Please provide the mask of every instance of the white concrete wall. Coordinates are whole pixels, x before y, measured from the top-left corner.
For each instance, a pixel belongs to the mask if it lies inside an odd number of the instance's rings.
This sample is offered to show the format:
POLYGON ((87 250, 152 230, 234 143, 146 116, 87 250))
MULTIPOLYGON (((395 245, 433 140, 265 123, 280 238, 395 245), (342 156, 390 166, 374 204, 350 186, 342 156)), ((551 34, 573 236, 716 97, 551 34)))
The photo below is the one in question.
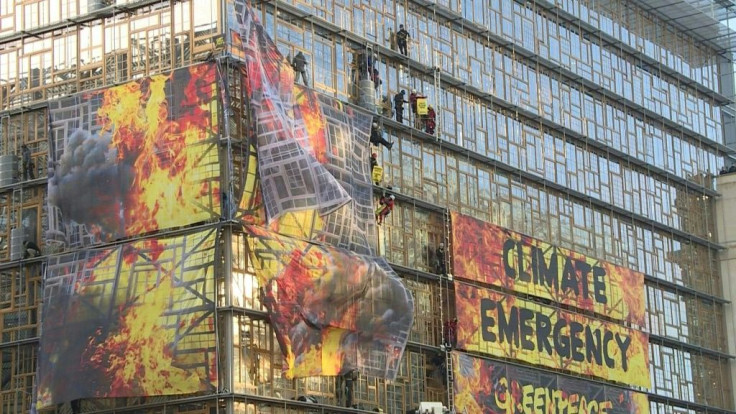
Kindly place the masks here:
MULTIPOLYGON (((724 298, 732 303, 724 305, 725 322, 729 354, 736 355, 736 173, 716 176, 717 190, 721 194, 715 201, 716 241, 728 248, 718 253, 722 280, 724 298)), ((731 385, 736 385, 736 360, 730 360, 731 385)))

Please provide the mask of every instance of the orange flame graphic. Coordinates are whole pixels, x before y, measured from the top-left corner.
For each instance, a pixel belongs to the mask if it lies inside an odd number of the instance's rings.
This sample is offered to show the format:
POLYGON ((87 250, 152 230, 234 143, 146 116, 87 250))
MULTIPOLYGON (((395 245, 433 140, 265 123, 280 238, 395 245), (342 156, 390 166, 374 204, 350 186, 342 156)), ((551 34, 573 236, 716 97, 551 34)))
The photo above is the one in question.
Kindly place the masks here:
POLYGON ((134 304, 121 311, 118 331, 103 342, 94 346, 90 360, 94 363, 106 367, 106 372, 111 378, 110 390, 101 390, 109 397, 132 395, 153 395, 187 393, 192 391, 192 384, 197 384, 194 388, 199 388, 199 379, 194 371, 187 371, 172 365, 173 357, 170 345, 174 340, 174 330, 165 329, 160 324, 160 318, 169 307, 171 278, 167 274, 156 284, 149 287, 134 304))
POLYGON ((316 158, 320 163, 324 164, 328 162, 327 155, 327 139, 325 135, 325 122, 320 109, 316 91, 304 87, 299 85, 294 85, 293 90, 296 104, 306 125, 310 148, 316 158))
POLYGON ((124 213, 126 235, 140 234, 210 218, 212 214, 199 204, 215 207, 219 202, 219 183, 206 179, 217 175, 216 171, 203 169, 206 163, 216 163, 216 160, 206 159, 203 143, 217 134, 215 68, 213 64, 203 64, 167 74, 162 74, 102 91, 102 105, 97 112, 97 121, 102 127, 102 131, 112 134, 111 146, 117 150, 118 162, 131 167, 134 176, 126 194, 124 213), (171 91, 185 83, 183 91, 171 91), (168 96, 177 96, 175 103, 168 100, 168 96), (207 200, 208 194, 212 194, 215 200, 207 200))

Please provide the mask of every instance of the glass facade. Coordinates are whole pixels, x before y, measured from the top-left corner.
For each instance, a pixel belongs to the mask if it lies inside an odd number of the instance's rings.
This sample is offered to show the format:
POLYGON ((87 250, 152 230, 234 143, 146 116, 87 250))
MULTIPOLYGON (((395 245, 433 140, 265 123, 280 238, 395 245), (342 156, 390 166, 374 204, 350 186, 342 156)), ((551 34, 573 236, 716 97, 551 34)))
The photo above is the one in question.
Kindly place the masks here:
MULTIPOLYGON (((379 248, 414 296, 414 322, 396 381, 361 375, 354 390, 359 409, 398 413, 417 408, 422 400, 451 404, 451 389, 440 363, 443 323, 452 316, 453 279, 435 274, 436 246, 448 239, 448 211, 456 211, 573 251, 645 273, 647 316, 645 326, 633 327, 649 333, 650 388, 630 387, 647 394, 652 413, 724 413, 736 410, 730 372, 724 295, 714 236, 713 178, 724 165, 727 119, 722 53, 646 10, 633 0, 440 0, 430 3, 418 0, 283 0, 253 3, 267 31, 284 56, 306 55, 308 84, 320 92, 354 105, 354 53, 371 47, 381 79, 378 98, 414 89, 425 95, 438 113, 436 137, 412 127, 414 120, 382 117, 384 137, 396 145, 376 150, 385 181, 399 197, 378 234, 379 248), (389 32, 403 23, 411 34, 408 58, 391 49, 389 32)), ((0 0, 0 157, 20 154, 23 143, 30 148, 35 179, 4 181, 0 167, 0 413, 29 412, 35 391, 45 261, 14 258, 14 241, 20 228, 26 238, 37 240, 45 257, 65 251, 47 232, 58 219, 48 208, 47 177, 55 135, 49 123, 48 101, 216 59, 229 89, 229 105, 219 102, 220 119, 228 122, 230 137, 221 133, 221 158, 232 160, 236 170, 253 154, 253 147, 239 140, 252 125, 226 41, 225 0, 98 0, 0 0)), ((335 377, 286 378, 283 373, 286 362, 268 319, 243 232, 236 226, 204 223, 218 228, 220 240, 216 273, 219 393, 84 400, 51 408, 46 412, 237 413, 343 412, 335 377), (296 399, 308 395, 317 398, 319 409, 296 399)), ((229 171, 222 167, 223 185, 247 186, 253 171, 229 171)))

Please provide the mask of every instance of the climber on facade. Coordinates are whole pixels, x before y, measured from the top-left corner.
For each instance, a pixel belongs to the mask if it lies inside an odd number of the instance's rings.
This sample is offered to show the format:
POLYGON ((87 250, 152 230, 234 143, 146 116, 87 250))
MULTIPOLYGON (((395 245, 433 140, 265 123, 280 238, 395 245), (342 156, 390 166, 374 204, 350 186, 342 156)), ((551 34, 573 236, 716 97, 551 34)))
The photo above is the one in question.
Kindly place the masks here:
POLYGON ((447 272, 446 265, 446 254, 445 250, 444 243, 440 243, 435 253, 436 265, 436 273, 444 276, 447 272))
POLYGON ((23 241, 23 257, 24 259, 37 257, 41 255, 41 250, 35 242, 31 241, 23 241))
POLYGON ((405 56, 408 56, 408 40, 410 36, 409 32, 405 29, 403 24, 399 25, 399 30, 396 34, 396 42, 400 52, 402 54, 405 56))
POLYGON ((422 129, 422 119, 418 112, 418 103, 419 99, 426 98, 418 93, 417 93, 416 89, 412 89, 412 91, 409 97, 409 101, 410 105, 415 128, 422 129))
POLYGON ((29 148, 26 144, 22 144, 21 148, 22 162, 23 180, 32 180, 35 178, 33 170, 34 170, 34 165, 31 156, 31 152, 29 148))
POLYGON ((377 224, 380 225, 382 224, 386 216, 388 216, 392 211, 394 207, 395 201, 395 197, 392 193, 391 195, 381 197, 379 201, 379 206, 376 212, 376 216, 377 224))
POLYGON ((376 67, 374 67, 373 66, 371 79, 373 80, 375 92, 378 94, 382 81, 380 77, 380 73, 376 67))
POLYGON ((383 172, 382 168, 378 164, 377 157, 377 153, 372 153, 370 159, 370 173, 371 179, 375 185, 381 185, 381 183, 383 172))
POLYGON ((403 113, 404 109, 403 107, 404 103, 408 103, 405 99, 405 90, 402 90, 394 96, 394 107, 395 111, 396 121, 403 124, 403 113))
POLYGON ((383 145, 389 150, 391 150, 394 142, 390 142, 383 137, 383 131, 379 126, 377 122, 373 122, 372 124, 370 136, 370 142, 375 145, 383 145))
POLYGON ((435 135, 436 119, 436 113, 432 105, 428 105, 428 111, 427 116, 425 122, 425 132, 431 135, 435 135))
POLYGON ((308 81, 306 75, 306 69, 307 61, 305 57, 301 51, 296 54, 291 63, 293 68, 295 72, 295 77, 294 82, 296 83, 301 75, 303 84, 308 87, 308 81))

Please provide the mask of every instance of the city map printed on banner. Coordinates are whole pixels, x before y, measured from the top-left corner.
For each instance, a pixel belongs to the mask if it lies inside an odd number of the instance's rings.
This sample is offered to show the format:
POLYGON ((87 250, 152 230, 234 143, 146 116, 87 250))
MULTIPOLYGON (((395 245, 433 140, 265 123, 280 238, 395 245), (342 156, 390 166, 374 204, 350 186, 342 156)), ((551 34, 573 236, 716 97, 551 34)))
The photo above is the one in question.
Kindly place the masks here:
POLYGON ((643 274, 621 266, 587 257, 583 255, 507 229, 455 212, 451 212, 452 236, 452 273, 457 277, 501 287, 590 311, 618 320, 628 322, 641 327, 645 327, 645 298, 643 274))
POLYGON ((232 1, 228 2, 228 18, 230 43, 236 56, 243 53, 245 82, 250 107, 253 113, 256 130, 259 171, 265 208, 270 220, 275 219, 285 212, 305 210, 317 206, 324 211, 330 211, 348 202, 350 197, 319 161, 319 146, 324 147, 317 136, 310 139, 304 119, 296 114, 294 90, 294 74, 290 64, 280 53, 246 2, 232 1), (318 148, 312 146, 314 140, 318 148))
POLYGON ((340 374, 356 368, 365 374, 391 379, 395 378, 412 322, 413 298, 384 259, 375 257, 376 224, 374 216, 372 186, 368 172, 368 139, 372 117, 305 87, 295 85, 293 69, 277 48, 245 1, 231 0, 227 2, 228 22, 227 35, 232 54, 242 60, 243 82, 256 127, 251 141, 256 142, 258 175, 247 174, 247 184, 253 187, 243 189, 244 198, 239 203, 242 222, 266 227, 249 226, 252 237, 250 251, 269 314, 286 361, 285 374, 288 378, 340 374), (297 240, 320 242, 319 246, 297 240))
MULTIPOLYGON (((241 206, 252 207, 263 206, 271 229, 280 233, 327 243, 363 254, 375 254, 376 227, 373 210, 372 189, 367 163, 370 153, 368 141, 372 116, 342 104, 339 100, 319 94, 314 90, 295 84, 293 69, 270 38, 250 7, 243 1, 230 0, 228 4, 228 36, 233 54, 243 60, 242 80, 255 121, 255 136, 259 177, 260 194, 243 192, 259 199, 241 202, 241 206)), ((262 214, 248 213, 245 218, 258 219, 262 214)))
MULTIPOLYGON (((304 120, 315 157, 320 163, 350 196, 350 201, 336 209, 327 212, 316 205, 310 204, 302 210, 290 210, 267 222, 261 189, 263 184, 255 172, 255 157, 248 159, 246 183, 240 203, 240 218, 244 223, 267 226, 272 231, 289 236, 321 242, 363 254, 375 253, 376 227, 374 213, 372 187, 368 173, 368 163, 361 161, 369 156, 368 134, 372 117, 343 105, 340 101, 299 85, 294 85, 295 115, 304 120)), ((276 188, 280 204, 284 204, 290 195, 276 188)), ((291 179, 286 176, 278 179, 284 182, 291 179)))
POLYGON ((219 168, 216 138, 218 134, 216 64, 201 64, 95 91, 81 93, 50 103, 49 111, 52 131, 50 174, 48 187, 49 229, 46 235, 47 245, 79 247, 191 224, 213 218, 220 214, 219 168))
POLYGON ((457 352, 452 352, 454 376, 453 389, 455 396, 455 408, 457 413, 476 414, 503 414, 570 413, 649 414, 649 403, 646 395, 622 388, 571 378, 556 374, 475 357, 457 352))
POLYGON ((288 369, 285 373, 287 378, 323 375, 334 376, 358 369, 365 374, 390 379, 395 379, 413 320, 413 298, 384 258, 359 255, 343 249, 317 245, 272 233, 260 227, 253 226, 248 229, 251 236, 251 259, 262 290, 262 300, 268 312, 280 346, 286 357, 288 369))
POLYGON ((80 399, 186 394, 214 391, 217 385, 214 269, 216 230, 165 239, 148 239, 115 247, 86 250, 49 258, 44 288, 43 317, 41 327, 37 396, 37 408, 80 399))
POLYGON ((457 345, 459 349, 505 358, 513 359, 537 365, 596 377, 612 381, 644 387, 650 387, 648 334, 618 324, 535 302, 512 295, 456 282, 455 287, 455 307, 458 320, 457 329, 457 345))

